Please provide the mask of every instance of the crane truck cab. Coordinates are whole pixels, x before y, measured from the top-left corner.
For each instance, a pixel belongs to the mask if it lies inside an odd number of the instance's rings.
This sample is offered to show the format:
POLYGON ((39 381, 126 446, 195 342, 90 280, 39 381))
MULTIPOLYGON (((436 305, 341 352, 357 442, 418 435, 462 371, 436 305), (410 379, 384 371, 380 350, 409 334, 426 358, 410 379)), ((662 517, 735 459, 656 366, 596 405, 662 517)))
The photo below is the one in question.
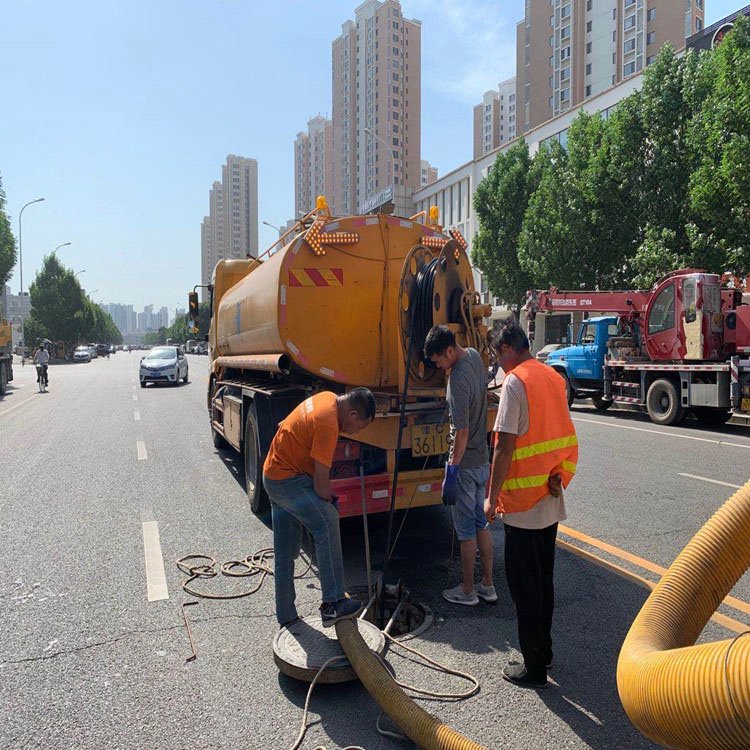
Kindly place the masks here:
POLYGON ((573 345, 552 352, 548 355, 546 363, 562 375, 566 382, 569 406, 575 398, 591 398, 597 410, 606 410, 613 402, 603 398, 604 365, 609 339, 619 333, 618 318, 614 316, 602 316, 587 319, 582 322, 573 345))

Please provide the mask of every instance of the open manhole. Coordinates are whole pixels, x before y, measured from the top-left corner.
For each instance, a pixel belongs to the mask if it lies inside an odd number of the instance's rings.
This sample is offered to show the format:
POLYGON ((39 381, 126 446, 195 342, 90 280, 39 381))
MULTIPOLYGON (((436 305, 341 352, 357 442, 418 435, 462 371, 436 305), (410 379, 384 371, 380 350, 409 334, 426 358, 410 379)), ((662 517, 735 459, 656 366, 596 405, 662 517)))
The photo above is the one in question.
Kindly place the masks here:
MULTIPOLYGON (((385 597, 384 618, 381 624, 381 611, 383 592, 383 586, 378 582, 375 594, 375 600, 366 612, 364 619, 380 628, 387 628, 390 623, 388 634, 395 639, 404 640, 415 637, 422 633, 432 625, 433 621, 432 611, 425 605, 417 601, 408 589, 399 584, 385 586, 385 597)), ((368 601, 368 591, 366 587, 352 589, 351 596, 359 598, 363 601, 368 601)))

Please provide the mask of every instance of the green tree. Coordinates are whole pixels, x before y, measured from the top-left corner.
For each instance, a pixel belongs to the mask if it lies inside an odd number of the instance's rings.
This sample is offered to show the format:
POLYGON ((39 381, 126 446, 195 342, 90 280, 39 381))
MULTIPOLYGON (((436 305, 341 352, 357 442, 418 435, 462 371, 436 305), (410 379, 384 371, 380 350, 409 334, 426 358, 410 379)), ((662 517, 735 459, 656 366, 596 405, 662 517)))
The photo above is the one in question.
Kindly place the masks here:
MULTIPOLYGON (((82 290, 72 270, 64 268, 54 253, 44 257, 42 267, 29 288, 31 300, 30 331, 42 333, 44 337, 54 341, 63 341, 68 347, 78 342, 81 331, 81 311, 85 309, 86 301, 82 290)), ((27 343, 33 345, 35 341, 27 336, 27 343)))
POLYGON ((691 176, 689 187, 689 196, 696 223, 692 244, 704 257, 708 256, 712 270, 730 270, 744 274, 750 270, 750 141, 750 24, 746 18, 740 16, 731 32, 714 51, 702 57, 698 84, 700 93, 705 94, 700 112, 694 119, 691 133, 697 165, 691 176))
POLYGON ((518 256, 518 240, 529 201, 537 186, 538 174, 531 171, 531 160, 526 142, 521 140, 505 152, 500 153, 486 176, 478 185, 474 195, 473 204, 479 220, 479 228, 472 245, 472 261, 483 274, 492 293, 518 312, 525 299, 526 290, 535 287, 534 276, 521 266, 518 256))
POLYGON ((10 222, 5 211, 6 201, 5 194, 2 188, 2 180, 0 176, 0 290, 4 289, 4 286, 10 277, 12 270, 15 265, 17 258, 15 238, 11 230, 10 222))

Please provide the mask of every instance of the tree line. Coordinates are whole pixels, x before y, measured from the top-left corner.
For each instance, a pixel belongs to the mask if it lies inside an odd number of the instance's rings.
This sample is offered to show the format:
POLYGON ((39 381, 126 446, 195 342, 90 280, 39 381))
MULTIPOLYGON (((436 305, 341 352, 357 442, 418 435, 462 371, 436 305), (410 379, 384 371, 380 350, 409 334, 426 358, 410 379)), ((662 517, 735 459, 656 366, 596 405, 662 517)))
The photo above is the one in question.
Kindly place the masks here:
POLYGON ((620 102, 609 115, 580 113, 568 128, 565 146, 556 140, 542 146, 533 157, 523 139, 499 155, 485 178, 479 184, 473 198, 480 228, 473 242, 472 260, 483 274, 492 293, 516 311, 524 303, 526 291, 533 288, 606 289, 650 287, 663 274, 686 266, 745 277, 750 267, 750 24, 742 17, 722 43, 711 52, 676 54, 673 48, 665 45, 655 62, 645 70, 642 88, 620 102))

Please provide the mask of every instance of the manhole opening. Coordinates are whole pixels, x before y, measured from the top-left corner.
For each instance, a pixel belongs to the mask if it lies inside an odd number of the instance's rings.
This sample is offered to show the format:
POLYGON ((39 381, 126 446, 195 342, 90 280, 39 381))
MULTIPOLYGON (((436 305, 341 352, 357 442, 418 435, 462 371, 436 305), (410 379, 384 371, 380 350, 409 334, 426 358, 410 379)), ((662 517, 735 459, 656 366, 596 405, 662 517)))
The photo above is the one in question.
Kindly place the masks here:
MULTIPOLYGON (((388 632, 394 638, 418 634, 428 628, 432 622, 432 615, 430 609, 416 600, 410 592, 399 585, 394 586, 388 585, 385 590, 385 604, 384 623, 380 623, 381 599, 383 593, 379 586, 375 599, 367 611, 364 619, 381 628, 386 627, 397 610, 395 619, 388 632), (403 601, 402 607, 398 605, 403 601)), ((356 587, 350 591, 351 596, 359 598, 365 603, 369 601, 367 587, 356 587)))

